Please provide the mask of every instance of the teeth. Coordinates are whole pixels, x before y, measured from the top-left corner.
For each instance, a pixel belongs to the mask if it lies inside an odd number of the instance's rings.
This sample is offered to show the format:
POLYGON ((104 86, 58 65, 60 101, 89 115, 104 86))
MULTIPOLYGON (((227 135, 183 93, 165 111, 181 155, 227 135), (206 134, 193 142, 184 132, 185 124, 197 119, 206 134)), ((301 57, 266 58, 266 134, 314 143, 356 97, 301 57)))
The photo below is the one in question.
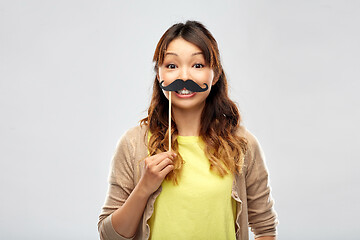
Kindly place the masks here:
POLYGON ((181 90, 176 92, 182 95, 189 95, 193 93, 193 92, 186 89, 181 90))

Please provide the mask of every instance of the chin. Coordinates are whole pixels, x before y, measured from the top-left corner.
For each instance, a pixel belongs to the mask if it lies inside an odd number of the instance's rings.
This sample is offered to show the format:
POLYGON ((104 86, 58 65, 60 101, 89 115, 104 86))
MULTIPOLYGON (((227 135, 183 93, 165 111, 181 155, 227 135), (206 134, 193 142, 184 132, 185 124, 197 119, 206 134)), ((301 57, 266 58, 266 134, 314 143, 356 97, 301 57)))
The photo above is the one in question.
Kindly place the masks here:
POLYGON ((183 110, 202 110, 205 105, 205 101, 201 103, 182 102, 181 103, 175 102, 172 103, 174 109, 183 110))

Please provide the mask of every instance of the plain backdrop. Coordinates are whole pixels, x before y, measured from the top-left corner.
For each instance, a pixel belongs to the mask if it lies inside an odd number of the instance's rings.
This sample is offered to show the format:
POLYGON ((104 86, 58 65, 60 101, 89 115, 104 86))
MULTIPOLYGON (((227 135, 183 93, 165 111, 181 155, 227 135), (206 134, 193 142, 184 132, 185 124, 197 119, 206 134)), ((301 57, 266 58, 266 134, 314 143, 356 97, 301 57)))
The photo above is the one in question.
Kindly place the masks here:
POLYGON ((359 167, 360 77, 360 13, 360 2, 343 0, 247 1, 98 1, 0 0, 0 235, 0 239, 62 239, 98 239, 97 226, 98 216, 105 199, 110 162, 117 142, 124 132, 146 116, 154 76, 152 56, 158 41, 165 30, 173 24, 191 19, 201 21, 213 34, 218 41, 223 65, 229 81, 231 98, 238 104, 243 118, 243 123, 259 140, 265 153, 271 180, 272 192, 279 217, 279 239, 358 239, 359 197, 359 167))

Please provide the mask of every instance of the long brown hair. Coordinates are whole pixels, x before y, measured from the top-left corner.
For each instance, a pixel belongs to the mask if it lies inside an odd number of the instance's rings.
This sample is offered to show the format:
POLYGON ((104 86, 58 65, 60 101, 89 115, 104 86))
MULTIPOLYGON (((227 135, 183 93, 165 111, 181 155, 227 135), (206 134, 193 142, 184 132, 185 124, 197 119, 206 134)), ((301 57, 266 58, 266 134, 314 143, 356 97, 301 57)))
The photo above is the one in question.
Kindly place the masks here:
MULTIPOLYGON (((170 27, 163 35, 157 45, 153 59, 155 63, 154 71, 158 72, 159 67, 163 62, 166 50, 171 41, 177 38, 181 38, 199 47, 203 53, 206 63, 213 68, 214 75, 218 80, 211 90, 204 107, 201 117, 201 123, 200 136, 206 146, 204 150, 206 155, 209 159, 210 165, 210 169, 223 176, 229 173, 241 173, 245 155, 247 148, 247 141, 237 134, 240 125, 241 119, 238 109, 234 103, 228 96, 228 87, 226 77, 220 62, 220 56, 216 40, 208 30, 200 23, 196 21, 188 21, 185 23, 177 23, 170 27)), ((152 97, 147 117, 141 120, 141 125, 147 125, 151 133, 149 141, 148 148, 150 155, 154 155, 168 150, 168 101, 161 89, 157 77, 155 77, 152 97)), ((176 183, 180 175, 182 166, 184 162, 178 151, 178 145, 177 138, 178 134, 176 123, 172 121, 171 137, 172 136, 172 150, 177 153, 174 170, 167 175, 166 179, 171 180, 176 183)))

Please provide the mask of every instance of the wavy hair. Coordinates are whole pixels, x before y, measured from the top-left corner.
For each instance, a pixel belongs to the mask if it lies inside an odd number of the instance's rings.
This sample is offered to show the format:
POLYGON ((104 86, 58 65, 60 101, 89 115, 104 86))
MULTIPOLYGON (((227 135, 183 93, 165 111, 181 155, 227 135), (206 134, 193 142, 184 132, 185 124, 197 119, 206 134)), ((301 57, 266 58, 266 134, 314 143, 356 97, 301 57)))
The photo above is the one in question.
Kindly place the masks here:
MULTIPOLYGON (((228 92, 228 87, 226 77, 220 62, 220 56, 216 40, 208 30, 200 23, 196 21, 188 21, 185 23, 177 23, 170 27, 163 35, 159 41, 156 48, 153 59, 155 64, 154 69, 157 74, 159 67, 163 62, 166 50, 171 41, 177 38, 181 38, 199 47, 204 55, 205 60, 208 65, 212 67, 215 76, 218 80, 211 90, 207 98, 201 117, 200 137, 205 143, 205 153, 209 160, 210 164, 210 170, 215 172, 222 177, 229 173, 241 173, 247 148, 247 142, 245 138, 239 136, 238 131, 240 125, 241 119, 238 109, 234 102, 229 99, 228 92)), ((169 135, 168 130, 168 101, 161 89, 157 77, 155 77, 151 102, 148 111, 148 116, 140 121, 140 125, 147 125, 151 133, 148 146, 150 156, 169 150, 168 139, 169 135)), ((178 151, 178 144, 177 139, 178 133, 175 121, 172 119, 171 137, 172 135, 172 150, 178 154, 175 160, 175 167, 166 177, 167 180, 171 180, 177 185, 184 161, 178 151)))

